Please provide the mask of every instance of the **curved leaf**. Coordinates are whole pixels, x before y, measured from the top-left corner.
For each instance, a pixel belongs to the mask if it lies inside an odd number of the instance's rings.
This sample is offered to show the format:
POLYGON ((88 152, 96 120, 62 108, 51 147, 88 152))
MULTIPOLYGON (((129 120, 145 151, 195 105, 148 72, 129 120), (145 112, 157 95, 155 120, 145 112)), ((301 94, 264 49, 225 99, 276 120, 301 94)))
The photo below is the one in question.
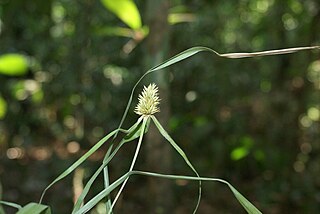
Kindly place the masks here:
MULTIPOLYGON (((128 102, 122 117, 119 124, 118 128, 121 128, 129 110, 133 97, 135 90, 139 83, 149 74, 153 72, 158 71, 179 62, 196 54, 200 52, 210 52, 220 57, 233 59, 244 58, 257 57, 274 55, 287 54, 296 52, 300 51, 309 50, 320 49, 320 46, 311 46, 309 47, 304 47, 290 48, 266 51, 246 53, 231 53, 221 54, 214 50, 210 48, 206 47, 193 47, 182 52, 170 58, 162 63, 159 64, 145 72, 136 83, 132 89, 128 102)), ((117 133, 114 135, 117 136, 117 133)))
POLYGON ((114 182, 107 188, 102 191, 94 197, 79 210, 75 213, 78 214, 82 214, 87 212, 99 203, 103 198, 107 197, 110 193, 112 191, 132 175, 140 175, 156 177, 176 180, 177 179, 189 180, 200 181, 208 181, 219 182, 227 185, 240 203, 247 212, 247 213, 252 214, 263 214, 250 202, 238 191, 234 188, 231 184, 224 180, 216 178, 198 177, 187 176, 171 175, 156 173, 141 171, 130 171, 132 172, 128 172, 114 182))
MULTIPOLYGON (((183 150, 179 147, 171 137, 165 130, 160 123, 156 118, 156 117, 152 115, 151 117, 162 136, 170 143, 183 159, 196 175, 198 177, 200 177, 198 173, 189 160, 187 156, 183 150)), ((201 196, 202 192, 201 187, 201 182, 199 179, 199 185, 198 198, 196 206, 193 212, 195 214, 200 204, 201 196)))

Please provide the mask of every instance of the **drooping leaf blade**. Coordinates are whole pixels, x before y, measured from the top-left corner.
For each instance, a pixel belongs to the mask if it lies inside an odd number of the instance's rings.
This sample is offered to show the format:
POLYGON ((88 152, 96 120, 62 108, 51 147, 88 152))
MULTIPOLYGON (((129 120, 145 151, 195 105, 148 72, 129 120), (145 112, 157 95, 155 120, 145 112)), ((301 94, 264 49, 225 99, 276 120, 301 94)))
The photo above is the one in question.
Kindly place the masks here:
POLYGON ((229 183, 227 181, 226 183, 237 199, 244 208, 249 214, 263 214, 250 202, 239 192, 229 183))
POLYGON ((150 172, 140 171, 130 171, 132 172, 128 172, 114 182, 107 188, 102 191, 85 204, 76 214, 82 214, 87 212, 95 206, 104 198, 107 196, 116 188, 128 178, 133 175, 139 175, 156 177, 161 178, 171 179, 178 180, 176 179, 199 181, 204 181, 219 182, 227 185, 240 203, 249 214, 263 214, 238 191, 234 188, 231 184, 224 180, 216 178, 198 177, 188 176, 174 175, 170 175, 150 172))
MULTIPOLYGON (((196 175, 198 177, 200 177, 198 173, 194 167, 189 160, 187 156, 183 150, 179 147, 171 137, 165 130, 160 123, 156 118, 156 117, 152 115, 151 118, 161 134, 174 148, 184 160, 187 164, 192 170, 196 175)), ((201 181, 199 181, 199 185, 198 200, 195 208, 193 213, 197 213, 196 212, 199 206, 201 198, 201 191, 202 193, 201 186, 201 181)))
POLYGON ((121 128, 124 121, 128 113, 133 97, 136 88, 143 79, 149 74, 153 72, 158 71, 181 61, 201 52, 210 52, 220 57, 232 59, 258 57, 276 55, 293 53, 301 51, 309 50, 320 49, 320 46, 310 46, 308 47, 301 47, 281 49, 268 51, 253 52, 239 53, 227 53, 221 54, 214 50, 210 48, 206 47, 193 47, 182 52, 155 66, 144 73, 141 77, 135 84, 130 94, 127 105, 124 112, 119 124, 118 128, 121 128))
POLYGON ((52 182, 46 187, 41 196, 39 203, 41 203, 44 196, 44 195, 49 188, 59 181, 64 178, 72 172, 81 164, 90 156, 102 146, 108 139, 114 135, 119 131, 123 131, 121 130, 116 129, 107 135, 103 138, 97 143, 87 152, 82 156, 68 168, 63 172, 52 182))
POLYGON ((157 177, 161 178, 172 179, 192 180, 197 181, 210 181, 219 182, 227 185, 244 209, 250 214, 262 214, 262 212, 260 211, 248 200, 237 190, 228 182, 222 179, 217 178, 197 177, 188 176, 174 175, 170 175, 157 173, 141 171, 133 171, 127 176, 136 175, 141 175, 157 177))

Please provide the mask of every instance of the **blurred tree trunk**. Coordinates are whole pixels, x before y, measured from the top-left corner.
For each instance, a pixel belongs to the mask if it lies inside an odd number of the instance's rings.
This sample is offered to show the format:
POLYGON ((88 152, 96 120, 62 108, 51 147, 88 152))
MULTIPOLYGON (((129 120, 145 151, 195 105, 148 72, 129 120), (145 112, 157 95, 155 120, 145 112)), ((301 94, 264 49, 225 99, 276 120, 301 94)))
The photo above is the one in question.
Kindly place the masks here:
MULTIPOLYGON (((168 36, 169 32, 167 19, 169 4, 169 0, 148 0, 147 5, 147 24, 151 30, 147 40, 147 50, 145 56, 145 58, 147 69, 162 62, 167 58, 168 40, 168 36)), ((172 160, 171 162, 170 146, 160 134, 158 130, 153 126, 151 126, 147 136, 147 151, 147 158, 148 168, 154 172, 169 173, 171 170, 172 160)), ((170 186, 170 181, 151 178, 150 177, 148 186, 150 198, 149 209, 149 213, 171 213, 172 193, 170 186)), ((166 127, 168 123, 170 109, 169 100, 169 89, 168 76, 167 72, 163 72, 156 72, 149 78, 150 82, 155 82, 159 87, 159 91, 161 100, 160 111, 157 115, 161 124, 166 127)))

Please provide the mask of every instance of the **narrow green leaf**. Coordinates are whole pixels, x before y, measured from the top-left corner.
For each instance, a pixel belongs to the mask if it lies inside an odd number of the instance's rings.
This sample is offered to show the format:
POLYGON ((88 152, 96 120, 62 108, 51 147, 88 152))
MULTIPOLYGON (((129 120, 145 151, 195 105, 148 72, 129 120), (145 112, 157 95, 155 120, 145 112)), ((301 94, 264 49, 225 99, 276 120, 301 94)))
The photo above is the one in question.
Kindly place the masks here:
MULTIPOLYGON (((198 173, 189 160, 187 156, 181 148, 175 142, 171 137, 165 130, 156 118, 156 117, 152 115, 151 117, 159 131, 162 135, 174 148, 177 151, 187 164, 197 176, 198 177, 200 177, 198 173)), ((195 208, 193 213, 197 213, 196 212, 199 206, 201 198, 201 182, 199 179, 199 189, 198 200, 195 208)))
POLYGON ((33 203, 29 203, 18 211, 17 214, 51 214, 51 211, 49 207, 45 205, 41 204, 33 203))
POLYGON ((101 0, 101 1, 106 8, 113 13, 126 24, 131 28, 133 29, 137 29, 141 28, 142 24, 141 23, 141 19, 139 11, 136 5, 133 0, 101 0))
POLYGON ((2 204, 8 206, 13 207, 17 209, 21 209, 23 207, 21 205, 14 203, 0 200, 0 204, 2 204))
MULTIPOLYGON (((111 145, 108 150, 106 154, 105 155, 103 162, 103 166, 105 162, 106 163, 103 169, 104 180, 104 184, 105 188, 109 188, 108 187, 110 184, 109 175, 109 171, 108 166, 106 162, 107 162, 107 161, 110 156, 112 149, 113 145, 111 145)), ((109 195, 107 198, 107 202, 105 203, 106 207, 106 212, 108 212, 111 208, 111 198, 109 195)), ((100 174, 101 173, 96 171, 96 173, 100 174)), ((121 143, 119 145, 123 146, 121 144, 121 143)))
POLYGON ((128 172, 114 182, 106 189, 105 189, 98 194, 94 197, 77 212, 75 213, 78 214, 82 214, 87 212, 95 206, 104 198, 107 196, 116 188, 128 178, 132 175, 139 175, 155 177, 161 178, 172 179, 177 180, 175 179, 180 179, 198 181, 208 181, 219 182, 227 185, 240 203, 249 214, 262 214, 256 207, 243 196, 230 184, 226 181, 221 179, 216 178, 198 177, 189 176, 171 175, 156 173, 141 171, 130 171, 132 172, 128 172))
POLYGON ((72 213, 74 213, 78 211, 83 203, 84 199, 89 191, 92 185, 98 176, 107 165, 112 159, 118 151, 124 144, 133 140, 139 137, 140 136, 141 128, 141 124, 142 118, 139 118, 136 123, 127 130, 123 130, 121 131, 128 134, 125 137, 110 155, 108 155, 112 148, 112 144, 109 148, 102 164, 95 172, 89 180, 85 186, 76 203, 74 206, 72 213))
POLYGON ((18 76, 26 74, 26 73, 28 69, 28 62, 27 58, 23 55, 19 54, 5 54, 0 56, 0 74, 2 74, 12 76, 18 76))
POLYGON ((130 173, 129 172, 124 175, 111 184, 110 185, 110 186, 102 191, 97 195, 90 200, 82 207, 76 212, 74 213, 77 214, 83 214, 87 212, 99 203, 103 198, 107 197, 110 193, 112 191, 116 188, 122 183, 129 177, 130 173))
POLYGON ((229 187, 237 199, 244 208, 249 214, 263 214, 260 211, 239 192, 230 184, 227 182, 226 182, 229 187))
POLYGON ((309 47, 302 47, 282 49, 267 51, 256 52, 246 53, 231 53, 221 54, 214 50, 206 47, 193 47, 182 52, 161 63, 145 72, 143 76, 137 81, 132 90, 125 110, 122 117, 119 125, 118 128, 121 128, 125 118, 126 118, 129 108, 130 107, 135 90, 138 85, 144 78, 144 77, 153 72, 158 71, 174 64, 192 56, 200 52, 210 52, 220 57, 232 59, 243 58, 257 57, 275 55, 283 54, 287 54, 301 51, 308 50, 320 49, 320 46, 311 46, 309 47))
MULTIPOLYGON (((41 196, 39 204, 40 203, 41 203, 44 196, 44 195, 49 188, 56 183, 68 175, 73 171, 81 164, 91 155, 96 151, 111 137, 119 131, 118 129, 116 130, 115 130, 110 133, 103 138, 96 144, 86 153, 81 157, 67 169, 57 177, 54 181, 49 184, 43 192, 41 196)), ((121 129, 120 131, 122 131, 121 129)))
POLYGON ((224 180, 216 178, 198 177, 187 176, 171 175, 162 174, 149 172, 141 171, 133 171, 127 176, 134 175, 143 175, 156 177, 170 179, 182 179, 186 180, 205 181, 210 181, 219 182, 227 185, 240 203, 246 211, 250 214, 262 214, 259 210, 232 186, 231 184, 224 180))

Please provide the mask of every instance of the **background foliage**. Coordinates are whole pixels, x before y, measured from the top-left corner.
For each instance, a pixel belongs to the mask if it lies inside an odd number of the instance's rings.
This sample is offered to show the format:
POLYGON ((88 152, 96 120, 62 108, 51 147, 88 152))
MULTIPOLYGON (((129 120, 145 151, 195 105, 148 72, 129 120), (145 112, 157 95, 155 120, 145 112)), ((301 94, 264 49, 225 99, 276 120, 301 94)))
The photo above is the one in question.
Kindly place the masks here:
MULTIPOLYGON (((150 26, 146 26, 147 3, 152 5, 151 1, 136 0, 129 8, 130 13, 124 14, 114 2, 105 0, 100 1, 36 0, 31 2, 20 0, 0 0, 0 178, 3 199, 21 204, 38 200, 41 192, 53 179, 104 135, 117 127, 134 83, 149 68, 147 42, 150 26)), ((180 63, 167 70, 169 74, 169 97, 160 102, 170 108, 170 117, 167 126, 175 140, 184 149, 198 171, 203 176, 220 177, 229 181, 261 210, 267 213, 316 213, 320 208, 319 156, 320 144, 320 65, 319 52, 302 52, 297 54, 250 59, 223 59, 204 53, 180 63)), ((173 0, 169 3, 168 28, 161 29, 168 32, 168 46, 164 54, 165 59, 192 46, 208 46, 220 52, 255 51, 316 44, 320 44, 320 3, 316 0, 243 0, 239 1, 173 0)), ((45 198, 45 202, 53 207, 54 212, 67 213, 71 210, 73 198, 81 186, 81 180, 86 179, 98 166, 106 150, 101 150, 71 177, 53 187, 45 198)), ((203 199, 198 213, 233 213, 241 208, 228 189, 220 185, 204 183, 203 199)), ((126 213, 130 210, 145 211, 153 199, 148 194, 145 178, 132 178, 117 208, 119 213, 126 213)), ((196 199, 197 183, 178 181, 172 183, 172 205, 175 214, 191 212, 196 199)), ((134 145, 128 145, 111 164, 112 179, 116 178, 128 168, 134 145)), ((191 174, 178 156, 172 156, 171 172, 178 174, 191 174)), ((149 170, 146 157, 140 156, 136 168, 149 170)), ((126 128, 136 120, 133 109, 125 123, 126 128)), ((93 194, 99 190, 98 184, 91 193, 93 194)), ((99 213, 99 207, 93 212, 99 213)))

